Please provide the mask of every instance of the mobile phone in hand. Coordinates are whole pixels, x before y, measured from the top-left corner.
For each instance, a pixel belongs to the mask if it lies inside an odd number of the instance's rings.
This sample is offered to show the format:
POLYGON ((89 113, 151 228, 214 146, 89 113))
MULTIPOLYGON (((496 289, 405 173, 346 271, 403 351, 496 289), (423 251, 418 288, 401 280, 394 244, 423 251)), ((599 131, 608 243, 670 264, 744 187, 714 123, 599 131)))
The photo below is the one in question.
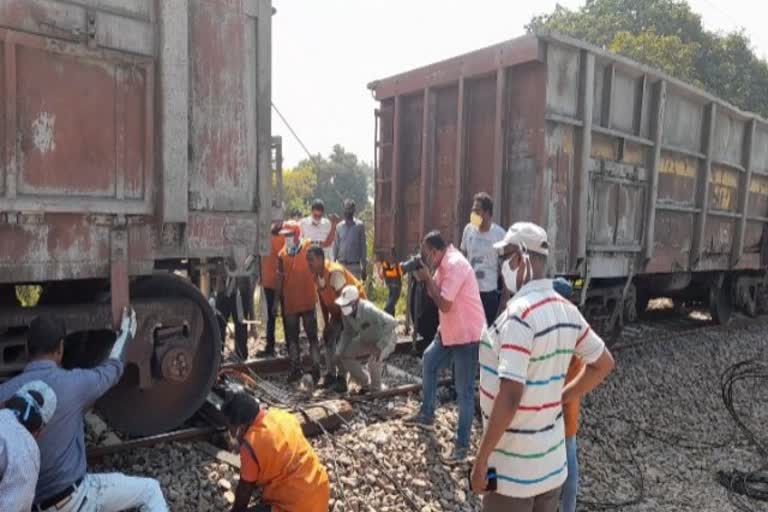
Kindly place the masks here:
MULTIPOLYGON (((488 468, 486 477, 487 483, 485 490, 493 492, 497 490, 497 477, 496 468, 492 467, 488 468)), ((471 478, 472 468, 469 468, 468 473, 468 479, 470 483, 470 489, 471 487, 471 478)))

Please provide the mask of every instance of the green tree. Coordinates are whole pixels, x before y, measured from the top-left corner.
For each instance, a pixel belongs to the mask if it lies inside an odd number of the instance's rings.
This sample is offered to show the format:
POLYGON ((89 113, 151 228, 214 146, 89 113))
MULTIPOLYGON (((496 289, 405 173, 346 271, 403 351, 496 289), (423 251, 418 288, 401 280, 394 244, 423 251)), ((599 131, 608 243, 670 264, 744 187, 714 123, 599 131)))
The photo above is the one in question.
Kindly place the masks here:
POLYGON ((583 7, 573 11, 558 4, 552 13, 534 17, 526 27, 529 32, 552 30, 566 34, 629 57, 664 71, 678 78, 703 88, 741 108, 768 115, 768 64, 756 56, 749 39, 742 30, 725 34, 708 31, 703 28, 700 15, 693 12, 685 0, 587 0, 583 7))
POLYGON ((310 160, 305 160, 300 163, 300 167, 306 166, 313 168, 316 176, 316 182, 313 192, 313 197, 321 198, 325 203, 327 213, 341 213, 343 200, 351 197, 356 203, 358 212, 365 210, 369 205, 368 186, 373 174, 372 167, 365 162, 361 162, 354 153, 346 152, 342 146, 336 144, 328 158, 324 158, 318 155, 310 160))
POLYGON ((287 216, 292 210, 297 209, 304 214, 308 213, 311 201, 317 182, 317 178, 313 166, 301 163, 298 167, 291 170, 287 170, 283 176, 283 193, 285 206, 284 210, 287 216))

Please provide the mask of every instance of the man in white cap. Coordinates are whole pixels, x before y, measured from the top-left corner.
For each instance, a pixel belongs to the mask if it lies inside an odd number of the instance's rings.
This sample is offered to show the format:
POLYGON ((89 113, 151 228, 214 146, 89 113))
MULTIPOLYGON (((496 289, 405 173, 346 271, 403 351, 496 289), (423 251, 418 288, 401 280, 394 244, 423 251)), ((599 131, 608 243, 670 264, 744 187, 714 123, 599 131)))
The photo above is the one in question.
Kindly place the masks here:
POLYGON ((357 287, 353 285, 346 285, 335 303, 341 308, 343 327, 337 352, 340 364, 360 386, 360 393, 382 390, 381 376, 383 360, 394 350, 396 343, 396 321, 392 316, 376 307, 373 303, 361 298, 357 287), (357 358, 368 355, 367 372, 357 358))
POLYGON ((480 495, 486 493, 489 467, 496 469, 497 489, 483 497, 483 510, 487 512, 514 512, 518 511, 555 512, 559 504, 561 488, 567 476, 563 404, 579 398, 599 385, 613 369, 614 361, 601 339, 590 327, 577 308, 554 290, 552 281, 544 278, 549 247, 546 232, 534 223, 520 222, 510 227, 502 241, 495 245, 502 260, 502 275, 506 286, 514 296, 498 319, 483 333, 480 349, 480 399, 483 416, 484 430, 472 472, 472 490, 480 495), (572 355, 584 361, 585 369, 565 386, 565 379, 572 355))
POLYGON ((56 410, 56 395, 50 387, 41 381, 31 381, 19 389, 0 409, 0 510, 10 512, 30 510, 33 504, 40 465, 40 452, 35 438, 39 435, 48 423, 56 410))

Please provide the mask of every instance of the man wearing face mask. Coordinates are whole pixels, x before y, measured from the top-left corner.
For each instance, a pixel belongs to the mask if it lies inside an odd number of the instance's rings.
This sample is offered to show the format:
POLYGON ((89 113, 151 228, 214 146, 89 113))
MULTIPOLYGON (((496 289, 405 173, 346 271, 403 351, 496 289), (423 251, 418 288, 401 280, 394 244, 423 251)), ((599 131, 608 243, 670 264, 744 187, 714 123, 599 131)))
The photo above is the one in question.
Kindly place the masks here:
POLYGON ((326 374, 319 386, 326 388, 333 387, 338 392, 347 392, 346 375, 338 361, 336 353, 337 343, 342 330, 342 313, 336 302, 345 286, 352 285, 358 290, 361 296, 365 298, 364 287, 353 274, 340 264, 326 259, 322 247, 312 246, 308 249, 307 256, 310 269, 314 275, 324 321, 324 325, 322 337, 326 354, 326 374))
POLYGON ((452 245, 447 245, 438 231, 433 231, 424 238, 422 245, 422 259, 434 272, 434 278, 425 266, 414 273, 417 279, 424 282, 428 293, 437 306, 439 317, 438 333, 423 355, 422 381, 423 385, 423 401, 419 412, 404 421, 428 430, 434 430, 435 401, 438 372, 449 364, 454 363, 454 381, 459 409, 459 417, 456 442, 452 454, 444 458, 446 463, 453 464, 466 461, 474 412, 474 385, 478 359, 478 344, 486 322, 475 273, 467 259, 452 245))
POLYGON ((480 191, 474 198, 470 219, 463 232, 460 248, 471 264, 477 279, 487 324, 491 325, 496 318, 499 308, 500 299, 499 286, 499 264, 497 252, 493 245, 503 239, 505 232, 503 228, 492 222, 493 208, 493 201, 487 193, 480 191))
POLYGON ((343 326, 337 353, 341 363, 352 379, 358 383, 361 394, 382 389, 381 377, 383 360, 393 352, 397 341, 395 330, 397 323, 393 317, 361 297, 358 286, 349 285, 344 287, 335 304, 342 310, 343 326), (368 357, 367 372, 360 363, 359 357, 368 357))
POLYGON ((31 381, 18 390, 0 409, 0 510, 11 512, 17 511, 26 512, 32 508, 40 466, 40 451, 36 440, 54 414, 57 401, 54 391, 46 384, 41 381, 31 381))
POLYGON ((275 354, 275 326, 276 322, 275 309, 275 289, 277 285, 277 264, 278 256, 285 244, 285 237, 280 234, 283 222, 279 220, 272 223, 271 231, 271 250, 269 255, 261 257, 261 282, 267 304, 267 313, 268 317, 267 321, 266 344, 265 349, 257 352, 257 357, 273 357, 275 354))
POLYGON ((484 494, 483 507, 484 512, 555 512, 560 502, 561 488, 568 476, 563 405, 576 400, 599 385, 613 369, 614 362, 603 341, 590 327, 576 306, 555 292, 552 280, 544 279, 549 248, 546 232, 534 223, 520 222, 510 227, 503 240, 495 245, 501 254, 504 283, 515 295, 493 325, 483 333, 480 349, 480 399, 483 417, 484 431, 471 475, 471 487, 476 494, 484 494), (568 383, 564 385, 572 354, 583 361, 585 369, 568 383), (487 476, 489 466, 496 469, 497 489, 487 494, 487 476))
POLYGON ((354 201, 350 199, 345 199, 343 204, 344 212, 344 221, 337 226, 336 237, 334 245, 334 259, 343 265, 357 278, 365 282, 367 275, 367 251, 365 225, 360 221, 354 217, 356 206, 354 201))
POLYGON ((314 276, 308 265, 307 253, 313 242, 301 238, 300 226, 293 222, 285 222, 280 233, 285 237, 285 245, 278 255, 277 268, 277 281, 275 291, 274 310, 277 315, 277 308, 281 306, 286 342, 292 367, 288 382, 295 382, 301 379, 302 375, 300 342, 299 337, 301 322, 308 339, 313 362, 312 375, 316 383, 320 377, 320 352, 318 340, 318 331, 315 307, 317 298, 314 276))
POLYGON ((336 229, 340 219, 336 214, 332 214, 329 218, 325 218, 325 203, 319 198, 313 201, 311 207, 311 214, 300 221, 301 237, 307 239, 323 248, 327 258, 333 261, 333 246, 336 235, 336 229))
POLYGON ((298 421, 291 413, 274 408, 262 410, 256 400, 244 392, 240 392, 227 399, 222 407, 222 413, 227 419, 230 431, 240 444, 240 477, 235 493, 235 500, 230 512, 328 512, 330 489, 328 475, 306 438, 298 421), (253 507, 248 507, 252 495, 258 486, 262 488, 261 503, 253 507))

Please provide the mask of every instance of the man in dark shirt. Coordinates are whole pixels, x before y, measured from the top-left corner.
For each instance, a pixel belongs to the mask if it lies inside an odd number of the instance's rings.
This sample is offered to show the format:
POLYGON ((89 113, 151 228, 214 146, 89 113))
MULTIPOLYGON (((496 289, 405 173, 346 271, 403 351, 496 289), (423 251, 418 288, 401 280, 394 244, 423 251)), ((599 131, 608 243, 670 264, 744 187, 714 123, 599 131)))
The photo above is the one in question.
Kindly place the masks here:
POLYGON ((38 439, 41 456, 41 465, 33 510, 39 512, 94 512, 100 510, 121 510, 137 508, 142 512, 164 512, 168 510, 158 483, 155 479, 130 477, 119 473, 101 474, 86 473, 86 455, 84 435, 84 413, 99 398, 118 382, 123 373, 125 349, 133 337, 136 327, 135 313, 126 309, 117 339, 107 360, 93 369, 66 370, 61 368, 66 330, 63 322, 48 316, 41 316, 32 321, 27 336, 27 345, 31 360, 20 375, 0 385, 0 402, 6 401, 27 382, 39 380, 49 385, 57 395, 57 408, 48 426, 38 439))
POLYGON ((337 226, 336 231, 336 237, 333 250, 335 260, 343 265, 359 279, 365 281, 367 277, 367 248, 365 226, 360 220, 355 218, 356 203, 350 199, 344 200, 344 221, 337 226))

